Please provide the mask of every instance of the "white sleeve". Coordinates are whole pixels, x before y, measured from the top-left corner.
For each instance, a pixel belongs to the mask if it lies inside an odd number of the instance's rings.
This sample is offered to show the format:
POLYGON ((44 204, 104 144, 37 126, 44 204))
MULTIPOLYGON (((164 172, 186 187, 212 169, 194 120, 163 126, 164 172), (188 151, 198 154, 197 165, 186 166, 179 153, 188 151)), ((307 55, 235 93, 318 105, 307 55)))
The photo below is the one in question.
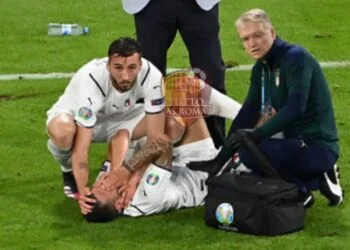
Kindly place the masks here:
POLYGON ((158 167, 154 164, 150 164, 143 177, 138 187, 134 196, 131 204, 124 210, 124 214, 130 216, 136 217, 136 216, 156 214, 167 211, 172 208, 177 208, 176 204, 178 204, 179 196, 177 191, 173 184, 172 185, 173 181, 171 180, 172 172, 158 167))
POLYGON ((201 99, 203 99, 207 103, 206 107, 202 107, 203 109, 204 114, 209 115, 215 115, 233 120, 234 120, 238 113, 242 105, 228 96, 223 94, 201 81, 201 99))
POLYGON ((80 79, 77 85, 77 91, 75 91, 76 107, 75 114, 74 118, 78 125, 85 127, 92 127, 95 125, 97 118, 96 116, 98 111, 102 108, 104 102, 105 94, 100 84, 92 74, 89 74, 80 79))
POLYGON ((164 96, 162 92, 162 80, 163 78, 161 74, 158 70, 153 70, 153 68, 151 68, 148 78, 144 83, 143 90, 145 109, 146 113, 151 113, 149 114, 162 112, 164 108, 164 96))

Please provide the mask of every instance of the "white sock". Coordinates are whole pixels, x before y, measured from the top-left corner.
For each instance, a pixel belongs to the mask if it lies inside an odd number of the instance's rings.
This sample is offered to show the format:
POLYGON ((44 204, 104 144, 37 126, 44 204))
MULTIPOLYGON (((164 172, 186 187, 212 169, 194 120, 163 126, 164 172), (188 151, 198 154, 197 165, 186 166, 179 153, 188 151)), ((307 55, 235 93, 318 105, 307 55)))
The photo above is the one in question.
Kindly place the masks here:
POLYGON ((241 108, 241 104, 229 97, 212 88, 210 97, 209 102, 210 109, 208 115, 215 115, 233 120, 234 120, 238 113, 241 108))
POLYGON ((48 150, 49 150, 54 158, 60 165, 62 172, 71 172, 72 170, 71 158, 72 150, 71 152, 71 147, 67 149, 61 149, 54 144, 50 138, 47 143, 48 150))
POLYGON ((207 107, 202 107, 204 114, 209 115, 214 115, 229 119, 234 120, 238 113, 241 108, 242 105, 228 96, 223 94, 201 81, 201 98, 206 100, 209 99, 209 103, 205 106, 207 107))

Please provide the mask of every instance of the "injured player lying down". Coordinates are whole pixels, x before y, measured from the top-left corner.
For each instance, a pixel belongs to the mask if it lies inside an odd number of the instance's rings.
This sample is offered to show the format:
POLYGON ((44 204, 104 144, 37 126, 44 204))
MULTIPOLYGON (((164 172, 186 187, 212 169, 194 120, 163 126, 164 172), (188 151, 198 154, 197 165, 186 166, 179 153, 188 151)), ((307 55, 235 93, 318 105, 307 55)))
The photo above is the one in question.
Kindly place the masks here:
MULTIPOLYGON (((82 214, 86 215, 88 220, 102 220, 103 216, 107 216, 108 221, 117 214, 136 216, 158 213, 174 208, 197 206, 201 204, 207 192, 204 183, 208 173, 200 172, 193 172, 186 167, 186 162, 199 160, 212 159, 217 153, 202 114, 214 114, 232 119, 237 115, 240 104, 231 99, 204 86, 204 82, 195 77, 180 72, 172 75, 168 78, 165 91, 166 101, 166 121, 165 132, 169 139, 163 138, 143 149, 116 169, 112 164, 110 173, 95 184, 91 194, 92 198, 79 201, 82 214), (119 172, 128 172, 127 178, 119 172)), ((110 159, 112 163, 116 161, 113 150, 120 150, 119 145, 128 144, 119 137, 119 141, 115 143, 117 139, 113 138, 110 149, 110 159)))
POLYGON ((200 159, 211 159, 215 157, 217 152, 204 120, 201 116, 196 121, 189 125, 182 122, 180 117, 167 117, 166 122, 166 132, 170 137, 165 136, 158 141, 158 145, 151 146, 143 148, 134 155, 131 161, 140 159, 147 155, 152 151, 159 151, 158 156, 148 166, 141 168, 143 171, 137 171, 132 174, 125 189, 128 192, 117 192, 116 190, 106 191, 103 187, 104 178, 102 178, 93 186, 91 197, 96 201, 91 206, 90 212, 83 215, 90 222, 107 222, 121 215, 136 217, 164 212, 169 210, 202 205, 207 192, 205 181, 208 176, 207 172, 193 171, 186 167, 186 163, 200 159), (174 148, 171 142, 175 140, 179 141, 174 148))

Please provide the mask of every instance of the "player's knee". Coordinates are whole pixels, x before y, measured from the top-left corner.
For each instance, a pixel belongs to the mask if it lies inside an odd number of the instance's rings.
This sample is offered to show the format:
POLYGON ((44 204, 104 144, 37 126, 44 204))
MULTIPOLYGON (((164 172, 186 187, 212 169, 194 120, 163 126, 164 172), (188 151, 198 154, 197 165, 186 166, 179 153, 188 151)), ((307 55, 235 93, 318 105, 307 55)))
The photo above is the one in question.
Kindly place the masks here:
POLYGON ((171 139, 173 143, 175 143, 179 142, 182 138, 184 134, 186 129, 186 125, 184 121, 185 120, 180 117, 169 117, 166 119, 165 128, 165 132, 171 139))
POLYGON ((68 148, 72 146, 73 144, 74 136, 72 136, 68 134, 61 133, 54 136, 52 136, 51 139, 56 146, 60 148, 68 148))
POLYGON ((54 118, 48 125, 48 132, 54 144, 61 148, 66 148, 72 145, 76 131, 76 125, 72 116, 66 114, 62 114, 54 118))

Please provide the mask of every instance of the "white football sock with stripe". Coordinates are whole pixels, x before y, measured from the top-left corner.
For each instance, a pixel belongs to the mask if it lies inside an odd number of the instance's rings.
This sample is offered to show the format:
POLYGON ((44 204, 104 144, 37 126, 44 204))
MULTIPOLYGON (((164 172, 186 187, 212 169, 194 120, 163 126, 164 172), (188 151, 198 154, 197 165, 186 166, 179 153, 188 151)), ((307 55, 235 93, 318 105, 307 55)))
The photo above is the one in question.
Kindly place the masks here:
POLYGON ((52 155, 57 161, 61 166, 62 173, 63 172, 71 172, 72 170, 71 156, 72 152, 71 148, 65 149, 61 149, 54 144, 50 138, 47 143, 48 150, 50 151, 52 155))

